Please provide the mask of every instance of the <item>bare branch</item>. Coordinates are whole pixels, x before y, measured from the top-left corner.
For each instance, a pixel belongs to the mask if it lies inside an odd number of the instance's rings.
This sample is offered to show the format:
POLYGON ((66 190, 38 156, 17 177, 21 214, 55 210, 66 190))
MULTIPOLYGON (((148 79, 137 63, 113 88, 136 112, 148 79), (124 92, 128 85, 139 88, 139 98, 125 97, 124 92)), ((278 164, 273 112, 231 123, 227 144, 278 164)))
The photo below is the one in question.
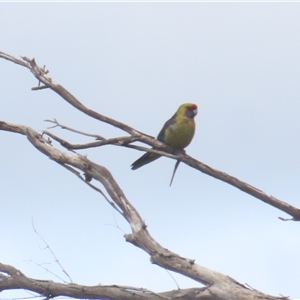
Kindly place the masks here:
MULTIPOLYGON (((225 173, 212 168, 198 161, 193 159, 189 156, 187 156, 181 161, 188 165, 204 173, 229 184, 247 193, 264 202, 285 212, 293 217, 292 220, 296 221, 300 221, 300 210, 272 196, 268 195, 259 189, 256 188, 225 173)), ((53 82, 53 81, 50 77, 46 76, 47 72, 42 68, 38 67, 34 59, 31 60, 25 57, 22 58, 30 65, 30 70, 38 80, 57 93, 69 103, 79 110, 88 115, 103 122, 107 123, 123 130, 134 136, 137 135, 141 136, 136 140, 150 144, 155 147, 156 142, 147 139, 145 134, 142 138, 142 133, 122 123, 99 114, 96 112, 89 109, 77 100, 74 96, 61 86, 53 82)), ((29 69, 29 65, 7 54, 0 52, 0 57, 11 61, 29 69)))
MULTIPOLYGON (((122 146, 126 147, 158 154, 164 156, 175 159, 186 164, 199 171, 227 183, 260 200, 287 213, 292 216, 292 221, 300 221, 300 209, 295 207, 272 196, 267 194, 259 189, 226 173, 213 168, 191 157, 183 152, 180 154, 171 154, 172 149, 165 145, 160 146, 161 142, 153 143, 149 137, 139 136, 120 137, 94 142, 90 143, 73 145, 49 132, 45 131, 44 133, 48 135, 58 142, 67 149, 83 149, 108 145, 122 146), (160 151, 155 149, 151 149, 129 144, 135 141, 146 142, 155 146, 169 152, 160 151)), ((171 184, 178 165, 176 163, 170 185, 171 184)), ((279 219, 284 220, 286 219, 280 217, 279 219)))
MULTIPOLYGON (((18 59, 3 52, 0 52, 0 57, 30 69, 31 71, 37 79, 58 94, 65 100, 73 106, 84 113, 98 120, 109 124, 127 132, 132 136, 127 139, 124 138, 123 143, 119 144, 113 139, 107 140, 110 142, 100 141, 99 144, 95 143, 91 143, 83 145, 72 145, 66 142, 61 144, 68 149, 82 149, 91 147, 95 147, 106 144, 110 144, 152 152, 150 149, 142 148, 133 145, 129 145, 130 141, 139 141, 148 144, 155 148, 161 149, 167 152, 167 153, 162 152, 161 155, 176 159, 181 159, 181 161, 194 168, 206 174, 229 184, 255 197, 256 198, 281 210, 292 216, 292 220, 296 221, 300 221, 300 209, 292 206, 272 196, 268 195, 259 189, 252 186, 236 178, 225 173, 212 168, 198 161, 187 155, 182 155, 178 156, 174 155, 170 155, 169 147, 151 137, 142 133, 127 125, 110 118, 104 116, 86 107, 76 99, 73 95, 60 85, 55 83, 51 78, 47 76, 48 71, 43 67, 38 67, 34 59, 30 59, 26 57, 22 57, 23 61, 18 59)), ((16 132, 12 129, 7 128, 4 130, 16 132)), ((51 138, 55 138, 53 134, 51 138)), ((51 135, 48 131, 47 134, 51 135)))
POLYGON ((102 140, 89 143, 81 144, 72 144, 59 137, 48 131, 44 131, 43 134, 46 134, 58 142, 65 148, 69 150, 76 150, 92 148, 98 147, 106 145, 111 145, 124 146, 139 139, 139 137, 135 136, 130 136, 120 137, 108 139, 104 139, 102 140))
MULTIPOLYGON (((24 289, 44 295, 47 299, 62 296, 96 299, 102 298, 111 299, 169 299, 184 298, 225 300, 253 300, 264 299, 268 300, 283 299, 289 299, 285 297, 275 297, 267 295, 239 283, 230 277, 196 264, 195 260, 182 257, 162 247, 149 233, 146 225, 139 214, 129 201, 111 174, 106 168, 91 161, 83 156, 63 152, 53 147, 50 140, 45 140, 41 134, 26 126, 11 124, 0 121, 0 129, 25 135, 33 146, 51 159, 71 172, 99 193, 124 217, 131 227, 131 234, 125 234, 125 240, 140 248, 149 254, 151 262, 164 268, 181 274, 205 285, 205 288, 174 291, 156 294, 145 289, 138 289, 133 287, 111 286, 105 286, 87 287, 74 284, 64 284, 28 278, 18 270, 11 266, 0 264, 0 290, 15 289, 24 289), (101 183, 107 192, 108 196, 89 182, 92 178, 101 183), (77 170, 82 171, 85 175, 85 180, 77 170)), ((77 109, 91 117, 116 127, 128 133, 130 136, 108 139, 98 136, 100 141, 87 144, 73 145, 49 132, 44 132, 57 141, 64 147, 70 150, 94 147, 111 144, 160 154, 177 160, 173 175, 173 177, 180 161, 208 175, 225 182, 291 215, 294 221, 300 220, 300 210, 242 181, 225 173, 212 168, 196 160, 182 152, 177 152, 164 144, 147 135, 142 133, 127 125, 102 115, 86 107, 62 86, 54 82, 48 75, 48 71, 45 67, 39 67, 34 60, 23 56, 21 60, 0 51, 0 57, 29 69, 38 80, 38 87, 34 87, 33 90, 41 90, 48 87, 77 109), (153 149, 132 145, 136 140, 154 147, 153 149)), ((65 128, 56 121, 56 126, 73 131, 69 128, 65 128)), ((75 132, 94 137, 96 136, 77 131, 75 132)))
MULTIPOLYGON (((46 75, 49 71, 45 71, 45 68, 39 68, 34 59, 30 59, 26 57, 22 57, 26 63, 14 57, 3 52, 0 52, 0 57, 18 64, 31 70, 31 71, 37 79, 58 94, 65 100, 79 110, 93 118, 121 129, 134 136, 138 136, 137 140, 148 144, 156 148, 162 147, 162 143, 151 139, 146 135, 125 124, 104 116, 86 107, 81 103, 70 93, 60 85, 55 83, 51 78, 46 75)), ((252 186, 236 178, 225 173, 212 168, 186 155, 182 161, 193 168, 198 170, 208 175, 225 182, 256 198, 281 210, 292 216, 292 221, 300 221, 300 209, 299 209, 272 196, 265 193, 259 189, 252 186)), ((131 145, 125 145, 122 145, 128 147, 131 145)), ((279 219, 284 220, 281 216, 279 219)), ((89 147, 93 147, 91 144, 89 147)))
POLYGON ((33 218, 32 220, 32 226, 34 230, 34 231, 41 240, 45 243, 46 247, 50 252, 54 258, 56 263, 59 265, 62 271, 69 279, 71 283, 73 282, 70 276, 63 266, 62 265, 49 245, 45 240, 39 233, 36 229, 34 225, 33 218))
POLYGON ((29 263, 32 263, 41 268, 47 272, 51 274, 57 278, 61 281, 65 283, 67 283, 64 279, 59 276, 44 266, 46 264, 44 263, 38 263, 32 260, 29 260, 29 263))
MULTIPOLYGON (((164 248, 156 241, 153 238, 148 231, 146 226, 139 214, 129 201, 109 171, 104 167, 94 163, 85 157, 62 152, 51 145, 39 134, 27 126, 25 132, 28 139, 38 150, 59 164, 65 166, 71 166, 84 172, 89 174, 94 180, 98 181, 103 185, 112 201, 122 212, 124 217, 131 227, 131 233, 125 235, 125 240, 142 249, 150 255, 151 262, 169 270, 179 273, 207 286, 205 291, 212 295, 217 299, 245 300, 264 299, 281 299, 281 298, 269 296, 257 291, 254 291, 239 283, 233 279, 220 273, 208 269, 195 263, 194 260, 182 257, 164 248)), ((47 282, 47 291, 51 291, 51 297, 58 295, 52 289, 52 285, 47 282)), ((44 295, 49 296, 44 289, 38 291, 44 295)), ((8 128, 16 128, 16 125, 8 124, 8 128)), ((8 274, 12 276, 14 269, 9 269, 12 273, 8 274)), ((88 297, 85 293, 83 297, 88 297)), ((59 293, 59 295, 68 295, 59 293)), ((151 299, 154 299, 152 294, 151 299)), ((124 299, 119 297, 118 299, 124 299)))
POLYGON ((266 203, 283 211, 292 216, 294 221, 300 221, 300 209, 299 209, 272 196, 267 194, 259 189, 228 174, 212 168, 198 161, 187 155, 182 157, 182 161, 188 165, 208 175, 225 182, 241 190, 246 193, 251 195, 256 198, 261 200, 266 203))
POLYGON ((195 289, 178 290, 161 293, 155 293, 146 289, 127 286, 114 285, 106 286, 99 285, 95 286, 85 286, 72 283, 68 284, 57 283, 50 280, 38 280, 26 276, 18 270, 11 266, 0 263, 0 271, 1 276, 0 285, 0 291, 15 289, 24 289, 44 296, 48 299, 63 296, 81 299, 89 298, 90 299, 98 299, 103 298, 113 300, 127 299, 130 300, 134 299, 141 300, 181 299, 184 297, 191 296, 195 299, 212 299, 219 300, 221 299, 216 297, 212 298, 207 298, 208 292, 201 288, 195 289), (9 274, 4 277, 1 273, 9 274))
MULTIPOLYGON (((129 126, 125 124, 115 120, 102 115, 93 110, 89 109, 85 106, 74 96, 63 87, 52 80, 47 74, 49 72, 45 72, 44 68, 41 68, 36 64, 35 59, 29 59, 25 57, 21 57, 30 65, 30 69, 34 76, 47 87, 51 89, 59 95, 70 104, 80 111, 93 118, 103 122, 114 126, 132 135, 141 134, 129 126)), ((35 87, 34 90, 38 90, 35 87)), ((1 58, 1 52, 0 55, 1 58)))
POLYGON ((105 140, 105 138, 97 134, 91 134, 83 132, 61 124, 55 119, 53 120, 43 120, 46 122, 54 123, 55 125, 48 128, 49 129, 57 127, 60 127, 61 129, 65 129, 69 131, 73 132, 86 136, 93 137, 98 140, 105 140))
POLYGON ((30 69, 30 65, 24 62, 24 61, 17 58, 1 51, 0 52, 0 57, 4 59, 12 62, 16 64, 20 65, 29 69, 30 69))

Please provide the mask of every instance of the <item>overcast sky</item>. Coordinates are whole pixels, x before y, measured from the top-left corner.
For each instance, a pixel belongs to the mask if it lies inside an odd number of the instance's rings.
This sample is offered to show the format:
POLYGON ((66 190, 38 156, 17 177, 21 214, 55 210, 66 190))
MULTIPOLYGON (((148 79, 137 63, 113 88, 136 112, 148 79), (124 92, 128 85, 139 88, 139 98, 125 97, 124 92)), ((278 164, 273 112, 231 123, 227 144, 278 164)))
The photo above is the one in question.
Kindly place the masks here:
MULTIPOLYGON (((88 107, 155 137, 166 120, 172 116, 180 104, 193 101, 199 108, 196 133, 187 153, 203 163, 236 177, 300 209, 300 83, 300 3, 294 3, 47 3, 0 3, 0 50, 16 56, 34 57, 39 65, 46 65, 53 80, 64 86, 88 107)), ((109 169, 132 204, 137 208, 154 238, 165 247, 206 267, 223 273, 266 293, 300 298, 300 224, 295 222, 281 222, 277 216, 289 217, 282 212, 224 183, 181 164, 171 188, 169 183, 174 163, 172 159, 162 158, 136 171, 131 170, 129 165, 143 153, 124 148, 111 146, 79 152, 109 169)), ((124 240, 123 234, 131 229, 102 197, 71 174, 34 149, 23 136, 0 131, 1 154, 0 159, 0 250, 1 262, 15 266, 32 278, 59 280, 36 264, 46 263, 49 270, 67 280, 42 242, 34 232, 31 220, 76 284, 116 284, 143 287, 158 292, 178 288, 166 270, 151 264, 148 255, 124 240)), ((109 137, 124 136, 123 132, 81 114, 50 90, 30 91, 38 83, 29 70, 0 59, 0 120, 27 125, 40 132, 50 126, 42 120, 56 118, 62 123, 80 130, 109 137)), ((54 133, 73 142, 85 142, 90 140, 55 128, 54 133)), ((172 274, 181 288, 202 286, 180 275, 172 274)), ((0 294, 2 300, 29 294, 13 292, 0 294)))

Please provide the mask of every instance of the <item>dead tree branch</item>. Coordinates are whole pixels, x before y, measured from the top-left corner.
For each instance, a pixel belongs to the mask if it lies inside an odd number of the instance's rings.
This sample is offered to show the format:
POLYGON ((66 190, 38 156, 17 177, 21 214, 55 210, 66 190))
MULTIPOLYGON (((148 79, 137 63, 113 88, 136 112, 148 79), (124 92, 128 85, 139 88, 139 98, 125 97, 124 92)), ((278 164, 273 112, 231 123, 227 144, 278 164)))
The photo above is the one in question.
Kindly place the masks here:
MULTIPOLYGON (((243 300, 267 299, 272 300, 285 298, 273 297, 248 288, 233 279, 218 272, 210 270, 195 263, 195 260, 182 257, 175 253, 161 246, 149 233, 146 225, 137 211, 129 201, 111 174, 106 168, 91 161, 85 157, 63 152, 55 148, 38 133, 29 127, 10 124, 4 122, 0 122, 0 130, 6 130, 18 133, 25 134, 30 143, 39 151, 60 165, 70 168, 82 171, 103 185, 112 202, 118 207, 122 215, 130 225, 131 229, 131 233, 125 235, 125 240, 140 248, 149 254, 151 262, 164 268, 181 274, 205 285, 206 289, 198 289, 198 297, 194 299, 220 299, 243 300), (206 298, 202 298, 205 293, 206 298)), ((32 285, 28 286, 28 281, 33 282, 20 272, 11 267, 6 268, 0 265, 0 271, 10 275, 14 279, 0 280, 0 290, 20 287, 20 281, 23 288, 35 291, 40 294, 53 297, 60 295, 70 296, 65 289, 70 288, 74 290, 74 285, 56 285, 52 282, 46 281, 35 281, 35 290, 32 285), (55 289, 59 286, 59 292, 55 289), (3 285, 6 281, 7 285, 3 285)), ((122 294, 115 298, 110 294, 109 299, 129 299, 128 297, 122 294)), ((82 293, 79 295, 86 298, 88 294, 82 293)), ((86 292, 86 288, 78 290, 86 292)), ((153 293, 150 298, 155 300, 153 293)), ((134 299, 139 299, 135 294, 134 299)))
MULTIPOLYGON (((0 263, 0 291, 12 289, 24 289, 34 292, 47 298, 53 298, 59 296, 67 296, 77 298, 104 299, 176 299, 253 300, 264 299, 268 300, 289 299, 285 297, 274 297, 249 288, 239 283, 230 277, 196 264, 195 260, 182 257, 161 246, 149 233, 146 225, 137 211, 128 200, 110 172, 104 167, 93 162, 81 155, 74 153, 74 150, 109 145, 121 146, 160 154, 184 163, 208 175, 225 182, 260 200, 281 210, 292 216, 292 220, 296 221, 300 220, 300 210, 236 178, 218 170, 212 168, 194 159, 183 152, 175 152, 169 147, 153 138, 125 124, 102 115, 86 107, 62 86, 56 83, 48 76, 48 72, 45 67, 41 68, 36 64, 35 60, 25 57, 21 60, 0 51, 0 57, 29 69, 39 81, 39 85, 31 90, 39 90, 48 88, 54 91, 72 106, 91 117, 116 127, 126 132, 129 136, 106 139, 101 136, 92 135, 77 131, 77 133, 88 135, 99 140, 91 143, 74 145, 49 132, 43 132, 73 152, 67 153, 54 147, 49 139, 47 140, 39 133, 28 127, 0 121, 0 130, 13 132, 26 136, 30 143, 39 151, 69 171, 98 192, 124 217, 131 227, 131 232, 125 235, 126 241, 140 248, 149 254, 151 262, 168 270, 176 272, 192 279, 204 285, 204 288, 199 288, 166 292, 157 294, 147 290, 133 287, 113 286, 96 286, 90 287, 73 284, 64 284, 46 280, 38 280, 27 277, 14 267, 0 263), (91 184, 89 179, 93 179, 104 187, 108 196, 103 193, 101 189, 91 184), (153 150, 131 144, 138 141, 155 148, 153 150), (85 178, 80 173, 84 174, 85 178)), ((64 128, 75 132, 72 128, 64 127, 64 128)))
MULTIPOLYGON (((93 147, 97 147, 109 144, 113 145, 122 146, 139 150, 153 152, 175 159, 187 164, 193 168, 217 179, 227 183, 256 198, 288 214, 293 218, 289 219, 295 221, 300 221, 300 209, 297 208, 266 193, 261 190, 226 173, 210 167, 185 154, 175 155, 171 152, 169 147, 153 138, 125 124, 102 115, 86 107, 62 86, 56 83, 47 75, 49 73, 45 69, 45 67, 42 68, 37 65, 34 59, 30 59, 26 57, 22 57, 22 60, 0 51, 0 57, 7 60, 22 66, 28 68, 39 81, 62 97, 66 101, 77 109, 93 118, 116 127, 130 134, 130 137, 125 137, 113 139, 103 140, 86 144, 77 145, 73 145, 65 141, 66 142, 59 141, 59 138, 48 132, 47 133, 68 149, 81 149, 93 147), (158 150, 148 149, 129 144, 136 141, 144 143, 162 151, 156 152, 158 150)), ((288 220, 282 217, 278 217, 282 220, 288 220)), ((40 87, 33 90, 41 89, 40 87)))

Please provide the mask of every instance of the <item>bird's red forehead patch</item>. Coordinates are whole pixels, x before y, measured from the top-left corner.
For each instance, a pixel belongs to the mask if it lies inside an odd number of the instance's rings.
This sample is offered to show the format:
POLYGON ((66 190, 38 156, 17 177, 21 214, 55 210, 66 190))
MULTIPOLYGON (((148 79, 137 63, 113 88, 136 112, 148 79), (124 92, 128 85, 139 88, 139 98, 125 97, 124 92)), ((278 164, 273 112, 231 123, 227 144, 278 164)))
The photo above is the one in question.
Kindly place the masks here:
POLYGON ((189 108, 194 110, 197 109, 197 105, 196 104, 192 104, 189 108))

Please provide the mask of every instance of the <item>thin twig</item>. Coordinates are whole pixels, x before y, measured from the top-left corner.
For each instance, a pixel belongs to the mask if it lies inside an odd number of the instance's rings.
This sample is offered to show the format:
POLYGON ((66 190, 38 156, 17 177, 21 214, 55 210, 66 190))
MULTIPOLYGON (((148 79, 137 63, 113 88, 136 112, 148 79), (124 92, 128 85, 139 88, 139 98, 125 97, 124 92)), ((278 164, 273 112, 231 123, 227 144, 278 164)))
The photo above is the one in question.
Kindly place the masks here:
POLYGON ((79 150, 98 147, 106 145, 111 145, 122 146, 135 141, 139 140, 139 136, 129 136, 119 137, 108 139, 82 144, 72 144, 63 139, 48 131, 43 131, 43 134, 45 134, 49 136, 54 140, 55 140, 60 143, 63 147, 69 150, 79 150))
POLYGON ((32 91, 43 90, 44 89, 48 89, 49 87, 45 85, 41 86, 31 88, 32 91))
POLYGON ((177 282, 174 277, 171 273, 170 271, 165 268, 165 271, 168 273, 175 283, 179 291, 180 288, 177 282))
MULTIPOLYGON (((39 267, 43 269, 47 272, 51 274, 60 280, 65 283, 70 283, 66 281, 62 278, 47 268, 42 265, 44 264, 40 264, 32 260, 30 260, 29 263, 33 263, 39 267)), ((45 249, 49 247, 47 245, 47 247, 45 249)))
POLYGON ((43 121, 53 123, 56 125, 49 127, 47 128, 49 129, 55 128, 57 127, 61 127, 59 128, 63 129, 76 133, 86 136, 93 137, 98 140, 107 140, 104 137, 97 134, 91 134, 81 131, 77 130, 67 126, 60 124, 54 117, 54 120, 49 120, 47 119, 43 121))
POLYGON ((48 243, 47 243, 43 237, 39 234, 34 225, 33 218, 32 220, 32 226, 34 230, 34 231, 38 236, 45 244, 46 245, 46 249, 49 249, 50 252, 54 258, 56 263, 59 265, 63 273, 65 273, 65 274, 69 279, 72 284, 73 282, 70 276, 59 261, 55 254, 52 250, 48 243))
MULTIPOLYGON (((182 158, 182 155, 185 155, 185 152, 180 153, 178 154, 174 154, 170 153, 175 149, 166 145, 163 145, 164 149, 168 150, 170 152, 166 152, 151 148, 148 148, 141 146, 130 144, 135 141, 140 141, 140 136, 132 136, 118 137, 104 140, 100 141, 82 144, 72 144, 48 131, 43 131, 43 135, 45 134, 49 136, 54 140, 58 142, 65 148, 69 150, 78 150, 97 147, 107 145, 122 146, 133 149, 157 154, 178 160, 182 158)), ((72 152, 76 153, 75 151, 72 152)))
POLYGON ((126 234, 126 232, 121 229, 118 224, 116 219, 115 212, 113 209, 113 215, 115 223, 115 225, 109 224, 105 224, 105 225, 114 227, 118 229, 124 233, 122 234, 126 234))

